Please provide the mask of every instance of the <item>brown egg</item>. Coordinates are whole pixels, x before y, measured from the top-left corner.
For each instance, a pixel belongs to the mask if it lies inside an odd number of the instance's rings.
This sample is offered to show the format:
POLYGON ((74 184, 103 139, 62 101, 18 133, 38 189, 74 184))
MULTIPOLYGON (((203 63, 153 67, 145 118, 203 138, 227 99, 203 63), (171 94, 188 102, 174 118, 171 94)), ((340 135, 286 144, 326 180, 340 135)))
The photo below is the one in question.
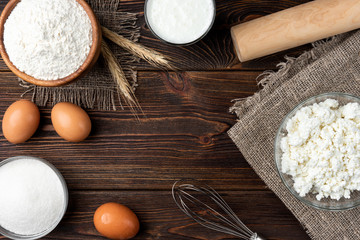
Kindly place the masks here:
POLYGON ((68 141, 73 142, 79 142, 87 138, 90 133, 91 129, 91 121, 87 113, 83 109, 76 105, 68 102, 63 102, 56 104, 53 108, 51 112, 51 120, 55 130, 61 137, 68 141))
POLYGON ((2 130, 5 138, 10 142, 15 144, 24 142, 28 140, 36 131, 39 125, 40 119, 40 113, 38 108, 33 102, 26 100, 19 100, 10 105, 6 111, 3 117, 2 126, 2 130))
POLYGON ((133 238, 137 234, 139 230, 139 221, 136 215, 127 207, 123 205, 116 203, 107 203, 100 206, 96 211, 94 215, 94 224, 98 232, 104 236, 110 239, 115 240, 125 240, 133 238))

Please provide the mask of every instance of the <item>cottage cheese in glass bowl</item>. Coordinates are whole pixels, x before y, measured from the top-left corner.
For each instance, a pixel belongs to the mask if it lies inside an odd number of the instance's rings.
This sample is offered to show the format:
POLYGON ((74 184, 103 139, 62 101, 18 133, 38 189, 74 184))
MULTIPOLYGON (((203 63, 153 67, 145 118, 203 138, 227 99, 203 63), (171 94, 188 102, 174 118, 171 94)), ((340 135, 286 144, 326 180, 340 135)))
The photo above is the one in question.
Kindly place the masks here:
POLYGON ((330 210, 343 210, 357 207, 360 203, 360 98, 342 93, 325 93, 308 99, 297 105, 284 119, 280 126, 275 139, 275 161, 278 172, 283 182, 293 195, 302 202, 317 209, 330 210))

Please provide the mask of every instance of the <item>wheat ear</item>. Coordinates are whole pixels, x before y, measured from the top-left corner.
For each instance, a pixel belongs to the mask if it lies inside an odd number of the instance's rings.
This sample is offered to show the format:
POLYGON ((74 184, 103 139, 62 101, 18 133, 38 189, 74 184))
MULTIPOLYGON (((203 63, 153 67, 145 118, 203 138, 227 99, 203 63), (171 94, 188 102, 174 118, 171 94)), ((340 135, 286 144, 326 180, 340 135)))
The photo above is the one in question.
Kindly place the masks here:
POLYGON ((156 67, 161 68, 165 68, 171 70, 176 70, 176 68, 172 66, 172 64, 166 59, 169 59, 162 54, 158 52, 148 48, 142 45, 129 40, 122 36, 112 31, 105 27, 102 27, 102 30, 103 36, 107 38, 119 46, 125 49, 130 52, 134 55, 146 61, 150 64, 156 67))
POLYGON ((127 80, 123 71, 121 67, 116 58, 105 41, 103 40, 102 39, 101 48, 101 52, 106 62, 114 80, 117 86, 117 88, 120 94, 123 98, 126 103, 131 109, 134 114, 135 114, 135 109, 141 109, 137 99, 131 86, 127 80))

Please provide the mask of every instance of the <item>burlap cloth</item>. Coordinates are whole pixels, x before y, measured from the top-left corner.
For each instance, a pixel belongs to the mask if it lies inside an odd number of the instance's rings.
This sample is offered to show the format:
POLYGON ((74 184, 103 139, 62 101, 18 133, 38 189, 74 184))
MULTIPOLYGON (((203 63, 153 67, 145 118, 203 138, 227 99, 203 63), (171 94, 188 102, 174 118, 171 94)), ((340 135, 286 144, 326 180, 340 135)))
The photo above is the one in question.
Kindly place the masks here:
POLYGON ((227 132, 248 162, 267 185, 284 203, 300 222, 312 239, 326 240, 339 239, 343 240, 360 239, 360 208, 344 211, 335 212, 316 210, 300 202, 286 189, 276 171, 274 157, 274 141, 276 133, 282 120, 289 111, 301 101, 318 94, 328 92, 342 92, 360 96, 360 30, 338 36, 325 42, 314 44, 314 49, 303 54, 297 59, 287 57, 287 63, 281 63, 279 72, 267 72, 263 74, 263 78, 260 82, 264 89, 248 99, 238 99, 231 110, 238 115, 239 121, 227 132))
MULTIPOLYGON (((93 108, 103 110, 115 110, 117 105, 121 104, 121 99, 117 91, 114 81, 101 56, 96 65, 87 75, 77 81, 66 86, 53 88, 36 86, 25 82, 19 79, 21 86, 25 88, 25 94, 32 94, 32 100, 39 106, 52 105, 62 101, 69 101, 86 108, 93 108)), ((131 40, 137 42, 140 36, 140 27, 136 25, 138 16, 134 13, 123 12, 119 11, 120 4, 121 0, 87 0, 97 17, 101 25, 106 27, 131 40)), ((139 59, 121 48, 111 43, 108 39, 104 40, 109 44, 112 51, 117 58, 125 73, 128 80, 135 89, 136 86, 137 74, 133 67, 134 63, 139 61, 139 59)))

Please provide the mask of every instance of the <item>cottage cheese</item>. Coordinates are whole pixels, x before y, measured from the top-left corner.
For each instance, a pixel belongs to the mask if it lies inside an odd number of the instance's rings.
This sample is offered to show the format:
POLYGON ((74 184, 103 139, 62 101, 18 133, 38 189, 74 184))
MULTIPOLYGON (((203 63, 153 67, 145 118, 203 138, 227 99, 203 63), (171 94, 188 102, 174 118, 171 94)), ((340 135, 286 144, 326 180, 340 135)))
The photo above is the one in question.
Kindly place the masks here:
POLYGON ((281 172, 291 175, 294 181, 294 188, 302 197, 309 193, 316 194, 317 201, 327 197, 338 200, 343 197, 350 198, 351 191, 360 190, 360 105, 357 103, 349 103, 340 107, 338 101, 333 99, 328 99, 323 102, 299 109, 294 116, 287 122, 286 129, 289 134, 281 139, 281 149, 283 153, 281 159, 281 172))
POLYGON ((5 48, 11 62, 21 71, 35 78, 43 80, 57 80, 68 76, 78 70, 84 62, 89 54, 92 43, 92 29, 91 22, 87 14, 81 5, 75 0, 21 0, 12 11, 5 23, 4 28, 4 42, 5 48))

